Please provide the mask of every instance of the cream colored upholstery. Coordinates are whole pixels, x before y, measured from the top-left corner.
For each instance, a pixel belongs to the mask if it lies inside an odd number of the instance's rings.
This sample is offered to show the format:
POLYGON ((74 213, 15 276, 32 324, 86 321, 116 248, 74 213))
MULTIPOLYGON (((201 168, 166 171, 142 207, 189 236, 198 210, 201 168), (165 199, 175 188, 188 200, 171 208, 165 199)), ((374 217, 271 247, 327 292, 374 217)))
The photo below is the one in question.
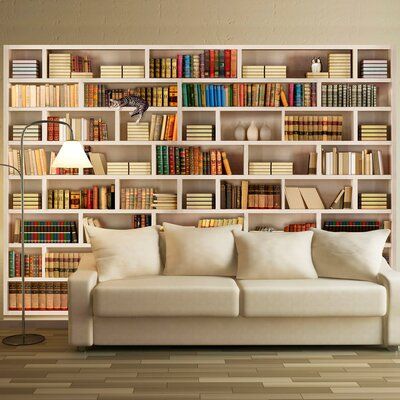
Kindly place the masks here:
POLYGON ((201 316, 222 317, 231 317, 239 315, 239 290, 234 280, 230 278, 220 277, 182 276, 144 276, 131 279, 102 282, 97 285, 93 292, 94 304, 94 315, 104 317, 138 317, 142 316, 151 317, 197 317, 201 316))
POLYGON ((93 319, 92 296, 92 291, 97 283, 98 276, 94 257, 92 253, 83 255, 77 271, 69 277, 68 284, 68 302, 69 316, 68 321, 69 339, 69 343, 78 346, 89 346, 93 345, 93 319))
POLYGON ((388 264, 384 258, 382 258, 381 267, 378 277, 378 282, 385 286, 388 292, 387 307, 387 313, 384 319, 384 334, 385 342, 384 344, 388 346, 399 345, 400 341, 400 273, 392 269, 388 264))
POLYGON ((247 317, 303 317, 376 316, 383 316, 386 312, 386 291, 384 286, 369 282, 334 279, 303 279, 299 280, 237 280, 240 289, 241 303, 240 314, 247 317))

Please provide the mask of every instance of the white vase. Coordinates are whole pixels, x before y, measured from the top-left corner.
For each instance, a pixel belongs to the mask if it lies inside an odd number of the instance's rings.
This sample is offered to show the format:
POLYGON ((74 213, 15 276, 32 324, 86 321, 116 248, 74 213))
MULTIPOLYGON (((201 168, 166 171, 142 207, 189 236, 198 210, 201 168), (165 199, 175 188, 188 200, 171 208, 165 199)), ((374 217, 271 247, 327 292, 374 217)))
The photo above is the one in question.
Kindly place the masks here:
POLYGON ((247 130, 247 140, 252 141, 257 141, 258 139, 258 129, 254 121, 253 120, 247 130))
POLYGON ((260 130, 260 140, 264 141, 271 140, 272 138, 272 129, 265 123, 264 122, 260 130))
POLYGON ((246 138, 246 132, 245 128, 242 123, 243 122, 239 122, 239 123, 236 127, 234 131, 234 136, 235 140, 242 141, 244 141, 246 138))

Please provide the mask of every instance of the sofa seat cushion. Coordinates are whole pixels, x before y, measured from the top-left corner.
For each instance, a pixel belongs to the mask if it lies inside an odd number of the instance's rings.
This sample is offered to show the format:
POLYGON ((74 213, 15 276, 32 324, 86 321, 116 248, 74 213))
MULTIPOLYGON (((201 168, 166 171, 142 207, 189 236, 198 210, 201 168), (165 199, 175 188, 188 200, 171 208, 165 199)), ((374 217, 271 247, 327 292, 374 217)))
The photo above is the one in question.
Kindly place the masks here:
POLYGON ((320 279, 278 280, 242 280, 236 281, 240 289, 241 307, 240 314, 247 317, 328 317, 351 316, 382 316, 386 314, 386 291, 385 287, 371 282, 336 279, 320 279))
POLYGON ((143 276, 138 278, 100 282, 93 291, 93 299, 94 315, 104 317, 217 317, 233 317, 239 315, 239 289, 233 278, 223 277, 181 276, 143 276))

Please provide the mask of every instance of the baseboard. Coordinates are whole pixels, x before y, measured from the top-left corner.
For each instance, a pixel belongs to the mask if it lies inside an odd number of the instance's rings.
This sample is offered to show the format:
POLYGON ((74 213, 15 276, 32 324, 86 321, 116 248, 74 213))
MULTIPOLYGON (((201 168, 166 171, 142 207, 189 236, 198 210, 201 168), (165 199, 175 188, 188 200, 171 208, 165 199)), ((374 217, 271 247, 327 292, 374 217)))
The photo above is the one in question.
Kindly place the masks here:
MULTIPOLYGON (((27 321, 26 326, 27 332, 30 329, 67 329, 68 325, 68 321, 27 321)), ((21 321, 9 320, 0 320, 0 329, 13 329, 18 330, 21 326, 21 321)))

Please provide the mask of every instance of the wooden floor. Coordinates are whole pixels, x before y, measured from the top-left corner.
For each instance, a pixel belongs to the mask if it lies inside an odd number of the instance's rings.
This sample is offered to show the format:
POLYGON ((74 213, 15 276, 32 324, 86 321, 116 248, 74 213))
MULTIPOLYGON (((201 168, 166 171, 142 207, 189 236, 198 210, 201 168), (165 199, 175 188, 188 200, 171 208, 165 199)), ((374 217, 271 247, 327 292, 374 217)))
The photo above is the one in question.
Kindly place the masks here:
MULTIPOLYGON (((66 331, 53 329, 42 331, 46 336, 46 342, 35 346, 13 348, 0 344, 0 399, 38 399, 67 400, 86 399, 90 400, 147 399, 200 399, 204 400, 301 399, 319 400, 328 399, 400 399, 400 354, 379 348, 329 347, 266 347, 184 348, 106 347, 97 347, 81 353, 68 345, 66 331)), ((16 333, 0 330, 0 336, 16 333)))

